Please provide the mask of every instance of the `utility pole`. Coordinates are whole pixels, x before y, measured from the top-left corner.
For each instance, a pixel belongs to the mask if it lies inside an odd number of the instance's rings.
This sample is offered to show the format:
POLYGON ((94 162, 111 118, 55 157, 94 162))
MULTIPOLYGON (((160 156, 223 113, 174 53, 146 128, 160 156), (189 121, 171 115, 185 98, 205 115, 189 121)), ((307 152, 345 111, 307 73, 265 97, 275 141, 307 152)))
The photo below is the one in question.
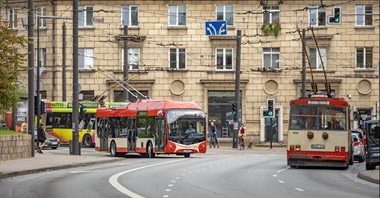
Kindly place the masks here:
POLYGON ((27 119, 28 125, 28 133, 31 134, 31 156, 33 157, 35 156, 34 147, 34 141, 35 137, 34 132, 34 5, 33 0, 28 0, 28 121, 27 119))
POLYGON ((41 65, 40 44, 40 23, 41 19, 40 16, 37 16, 37 63, 36 76, 37 74, 36 83, 37 96, 36 98, 37 102, 35 103, 37 106, 37 130, 40 125, 41 111, 40 105, 41 106, 40 87, 40 69, 41 65))
POLYGON ((123 73, 123 80, 125 89, 123 90, 124 102, 129 101, 129 95, 127 90, 125 90, 128 89, 128 83, 127 85, 128 77, 129 68, 128 55, 129 57, 128 48, 128 25, 124 25, 124 47, 123 45, 124 52, 124 56, 123 73))
POLYGON ((65 22, 63 22, 62 29, 62 40, 63 44, 62 49, 62 101, 66 101, 66 47, 67 43, 66 42, 66 27, 65 22))
POLYGON ((234 123, 233 143, 233 148, 238 148, 237 145, 237 134, 240 127, 241 118, 242 118, 241 114, 240 95, 240 71, 241 51, 241 30, 237 30, 237 36, 236 59, 236 63, 235 82, 235 101, 237 113, 237 129, 236 127, 236 123, 234 123))
POLYGON ((70 151, 71 156, 72 155, 80 155, 80 149, 78 139, 78 123, 79 123, 78 119, 79 103, 78 99, 79 95, 78 71, 78 11, 79 13, 78 6, 78 0, 73 0, 73 58, 72 56, 73 62, 73 82, 72 115, 72 140, 71 144, 72 151, 70 151))
POLYGON ((305 29, 302 29, 302 38, 300 39, 304 40, 302 42, 302 81, 301 79, 302 83, 302 91, 301 98, 305 98, 306 96, 306 57, 305 52, 306 54, 305 47, 305 41, 306 43, 305 34, 305 29))

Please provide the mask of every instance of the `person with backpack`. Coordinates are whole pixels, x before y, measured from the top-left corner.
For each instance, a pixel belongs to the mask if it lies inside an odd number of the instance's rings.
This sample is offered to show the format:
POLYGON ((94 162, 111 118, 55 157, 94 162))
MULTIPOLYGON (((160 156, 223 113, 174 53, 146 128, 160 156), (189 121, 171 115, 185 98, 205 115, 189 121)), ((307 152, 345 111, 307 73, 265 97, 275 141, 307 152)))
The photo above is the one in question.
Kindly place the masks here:
POLYGON ((37 130, 37 139, 38 143, 37 148, 36 148, 39 153, 43 154, 42 150, 40 150, 44 147, 46 139, 47 139, 46 136, 43 126, 43 123, 40 123, 40 125, 37 130))

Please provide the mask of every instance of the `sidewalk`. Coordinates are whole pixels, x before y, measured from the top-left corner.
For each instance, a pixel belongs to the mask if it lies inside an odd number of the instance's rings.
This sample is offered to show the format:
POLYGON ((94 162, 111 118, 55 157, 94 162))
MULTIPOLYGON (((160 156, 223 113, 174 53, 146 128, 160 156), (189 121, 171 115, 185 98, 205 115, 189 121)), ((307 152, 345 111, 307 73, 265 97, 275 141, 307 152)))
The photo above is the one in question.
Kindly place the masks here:
POLYGON ((2 179, 19 175, 23 175, 28 174, 45 171, 69 168, 90 165, 102 163, 112 162, 122 160, 125 158, 114 158, 110 156, 106 153, 99 153, 99 155, 71 155, 68 153, 59 153, 51 152, 54 150, 43 150, 44 154, 40 154, 37 152, 35 152, 35 157, 23 159, 3 161, 0 161, 0 179, 2 179))
MULTIPOLYGON (((62 169, 97 164, 118 161, 126 159, 122 157, 118 158, 111 157, 108 153, 101 153, 97 152, 94 154, 82 153, 82 155, 69 155, 68 151, 59 152, 52 150, 43 150, 44 154, 35 153, 35 157, 31 158, 15 160, 4 161, 0 161, 0 179, 8 178, 11 177, 45 171, 62 169)), ((255 147, 251 149, 240 150, 225 146, 221 146, 220 148, 213 148, 207 153, 211 154, 217 152, 252 152, 252 151, 260 153, 263 152, 268 152, 269 150, 274 153, 282 153, 286 152, 284 148, 274 148, 270 149, 266 147, 255 147)), ((359 170, 357 177, 375 183, 379 184, 379 166, 374 170, 359 170)))

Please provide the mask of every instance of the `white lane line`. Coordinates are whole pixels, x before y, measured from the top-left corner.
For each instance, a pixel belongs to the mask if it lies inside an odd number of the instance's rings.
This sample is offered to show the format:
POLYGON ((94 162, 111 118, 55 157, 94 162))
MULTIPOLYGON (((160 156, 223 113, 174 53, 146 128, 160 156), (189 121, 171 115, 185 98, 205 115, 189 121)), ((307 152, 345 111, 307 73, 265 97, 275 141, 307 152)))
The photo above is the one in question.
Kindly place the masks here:
POLYGON ((286 183, 284 181, 280 180, 277 181, 280 183, 286 183))
POLYGON ((140 195, 129 190, 123 186, 118 182, 118 178, 122 175, 135 171, 143 169, 161 165, 177 162, 179 162, 187 159, 179 159, 181 160, 176 160, 160 163, 149 165, 132 169, 121 172, 111 176, 109 179, 109 183, 116 189, 122 193, 130 197, 138 198, 142 198, 144 197, 140 195))
POLYGON ((295 190, 303 192, 304 190, 299 188, 295 188, 295 190))
POLYGON ((289 169, 289 167, 276 171, 276 173, 279 173, 285 170, 289 169))
POLYGON ((85 173, 96 172, 94 171, 88 171, 82 170, 79 170, 75 171, 70 171, 70 173, 85 173))
POLYGON ((175 183, 176 181, 175 180, 171 180, 171 183, 175 183))
POLYGON ((277 177, 278 176, 274 174, 273 177, 277 177))
POLYGON ((167 195, 163 195, 164 198, 170 197, 167 195))
POLYGON ((170 192, 172 190, 170 189, 166 189, 166 192, 170 192))
POLYGON ((168 187, 173 187, 173 184, 168 184, 168 187))

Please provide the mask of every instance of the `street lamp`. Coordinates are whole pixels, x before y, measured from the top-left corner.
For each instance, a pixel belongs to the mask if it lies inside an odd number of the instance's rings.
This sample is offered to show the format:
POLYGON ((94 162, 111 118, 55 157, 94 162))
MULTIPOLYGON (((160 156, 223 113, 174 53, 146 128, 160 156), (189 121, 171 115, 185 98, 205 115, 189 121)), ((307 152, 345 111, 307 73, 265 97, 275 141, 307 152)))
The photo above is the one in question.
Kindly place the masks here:
POLYGON ((44 19, 72 19, 67 17, 49 16, 43 16, 37 15, 37 66, 36 73, 37 77, 36 82, 37 80, 36 87, 37 95, 36 99, 37 109, 37 128, 40 124, 41 110, 41 106, 40 87, 40 69, 41 65, 40 56, 40 34, 39 36, 40 30, 40 24, 41 18, 44 19))

